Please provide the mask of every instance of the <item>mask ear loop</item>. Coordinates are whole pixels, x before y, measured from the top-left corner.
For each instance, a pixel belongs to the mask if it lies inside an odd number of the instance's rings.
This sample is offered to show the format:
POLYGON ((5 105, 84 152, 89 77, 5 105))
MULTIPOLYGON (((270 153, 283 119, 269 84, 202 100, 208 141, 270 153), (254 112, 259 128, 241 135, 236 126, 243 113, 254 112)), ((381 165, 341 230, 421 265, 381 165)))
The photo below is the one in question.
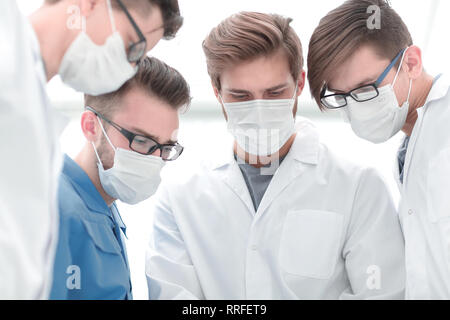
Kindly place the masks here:
MULTIPOLYGON (((97 115, 97 119, 99 123, 103 133, 105 136, 108 142, 113 149, 115 152, 116 150, 109 138, 103 126, 103 125, 97 115)), ((91 141, 92 147, 93 145, 94 151, 95 153, 99 163, 102 167, 104 169, 103 165, 99 156, 96 148, 94 142, 91 141)))
MULTIPOLYGON (((398 70, 393 82, 392 87, 394 87, 397 79, 399 75, 404 59, 405 56, 407 51, 410 47, 408 47, 403 54, 402 57, 398 70)), ((409 104, 409 101, 412 90, 412 79, 410 79, 410 84, 408 93, 408 97, 406 102, 409 104)))
POLYGON ((298 91, 298 83, 297 81, 294 93, 292 99, 292 104, 291 108, 293 111, 293 109, 295 105, 296 100, 298 91))
MULTIPOLYGON (((219 96, 220 102, 221 102, 225 112, 227 115, 228 118, 228 113, 226 111, 227 108, 226 107, 222 97, 220 93, 218 93, 218 98, 219 96)), ((229 121, 229 118, 228 119, 229 121)))
POLYGON ((115 18, 114 20, 113 10, 111 2, 111 0, 107 0, 107 1, 108 10, 110 19, 111 27, 114 34, 116 31, 115 18))
POLYGON ((412 88, 413 81, 411 78, 410 80, 410 85, 408 95, 407 102, 409 105, 410 94, 411 96, 412 88))
POLYGON ((406 48, 402 56, 402 59, 401 59, 399 67, 397 71, 396 75, 392 84, 392 87, 394 87, 397 79, 401 70, 402 65, 404 60, 404 58, 408 49, 410 49, 408 48, 410 47, 406 48))
POLYGON ((114 151, 116 151, 116 149, 110 140, 107 134, 106 133, 106 132, 103 125, 98 117, 97 118, 97 119, 106 138, 113 150, 114 151))

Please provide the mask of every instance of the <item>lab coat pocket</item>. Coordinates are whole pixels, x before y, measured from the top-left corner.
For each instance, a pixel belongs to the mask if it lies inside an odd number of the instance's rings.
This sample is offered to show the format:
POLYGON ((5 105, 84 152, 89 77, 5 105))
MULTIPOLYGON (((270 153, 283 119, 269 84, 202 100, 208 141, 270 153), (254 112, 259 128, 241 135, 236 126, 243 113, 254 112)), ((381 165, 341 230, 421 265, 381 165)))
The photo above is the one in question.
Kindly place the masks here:
POLYGON ((104 252, 114 254, 120 254, 122 250, 116 238, 113 233, 112 226, 105 224, 84 220, 83 219, 83 224, 87 232, 97 248, 104 252))
POLYGON ((329 279, 333 274, 338 259, 342 233, 343 231, 343 219, 342 215, 332 212, 309 210, 303 210, 299 211, 289 212, 285 220, 281 237, 279 258, 282 270, 288 273, 300 276, 321 279, 329 279))
POLYGON ((444 220, 450 220, 450 198, 449 194, 450 186, 450 148, 449 148, 442 151, 430 164, 428 169, 427 194, 427 201, 428 203, 427 210, 430 221, 434 223, 441 222, 444 220))

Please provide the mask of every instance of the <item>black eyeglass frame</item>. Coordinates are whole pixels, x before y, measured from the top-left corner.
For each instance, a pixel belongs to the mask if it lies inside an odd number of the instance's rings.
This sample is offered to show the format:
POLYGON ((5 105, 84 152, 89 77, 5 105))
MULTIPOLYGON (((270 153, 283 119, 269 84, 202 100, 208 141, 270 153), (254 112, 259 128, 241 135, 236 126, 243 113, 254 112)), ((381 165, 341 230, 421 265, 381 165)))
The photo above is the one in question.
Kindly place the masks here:
POLYGON ((94 113, 95 115, 109 124, 121 133, 129 142, 129 148, 133 151, 143 155, 149 155, 153 154, 156 150, 160 150, 161 158, 165 161, 169 162, 170 161, 174 161, 180 157, 185 148, 178 143, 172 144, 161 144, 154 140, 153 138, 139 134, 136 134, 129 131, 103 116, 103 115, 87 105, 86 110, 94 113), (155 143, 155 146, 151 147, 147 153, 143 153, 136 150, 131 146, 135 138, 136 137, 140 137, 148 139, 155 143), (171 147, 177 149, 177 156, 172 159, 166 159, 162 158, 163 152, 163 147, 171 147))
POLYGON ((145 37, 135 21, 121 0, 116 0, 119 5, 125 14, 132 25, 137 34, 139 38, 139 41, 137 42, 132 43, 128 48, 128 60, 130 63, 134 63, 139 64, 140 60, 145 56, 146 52, 147 45, 147 41, 145 37), (134 59, 130 59, 130 57, 129 53, 134 51, 133 50, 133 49, 140 45, 141 47, 143 43, 144 44, 143 49, 138 58, 134 59))
POLYGON ((320 95, 320 100, 322 105, 328 109, 334 110, 343 108, 348 106, 347 97, 351 97, 358 102, 364 102, 372 100, 379 96, 379 92, 378 88, 381 83, 386 77, 390 71, 395 65, 403 54, 407 49, 402 49, 383 72, 380 76, 375 83, 364 85, 354 89, 347 93, 343 93, 339 94, 337 93, 328 95, 324 95, 328 89, 325 84, 320 95), (359 99, 353 95, 354 92, 362 89, 363 88, 368 88, 373 87, 376 92, 376 96, 366 99, 359 99), (341 106, 335 107, 329 107, 325 102, 325 98, 335 97, 339 96, 343 98, 346 104, 341 106))

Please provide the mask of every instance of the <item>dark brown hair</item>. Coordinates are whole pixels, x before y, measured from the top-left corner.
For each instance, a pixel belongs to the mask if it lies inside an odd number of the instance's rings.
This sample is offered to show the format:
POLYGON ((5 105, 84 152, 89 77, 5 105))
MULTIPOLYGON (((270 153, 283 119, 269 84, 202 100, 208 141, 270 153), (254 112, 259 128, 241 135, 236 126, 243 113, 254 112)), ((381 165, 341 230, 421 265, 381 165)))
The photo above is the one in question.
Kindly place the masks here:
POLYGON ((120 107, 122 97, 133 88, 141 88, 150 95, 154 96, 163 101, 173 108, 177 110, 188 107, 191 101, 190 90, 186 81, 178 71, 154 57, 147 57, 141 60, 137 74, 131 79, 126 82, 120 89, 114 92, 98 96, 85 95, 85 106, 89 106, 107 117, 111 117, 114 112, 120 107))
POLYGON ((326 15, 315 30, 309 43, 308 64, 308 77, 311 93, 322 111, 326 108, 320 103, 320 95, 324 85, 330 81, 338 67, 344 63, 362 46, 369 45, 375 50, 378 56, 391 60, 403 49, 413 44, 411 34, 401 18, 393 9, 388 0, 349 0, 326 15), (369 28, 368 23, 373 13, 367 9, 372 6, 378 6, 380 15, 381 28, 369 28))
POLYGON ((294 80, 298 80, 303 68, 303 58, 301 41, 293 29, 290 25, 292 19, 275 14, 267 14, 255 12, 240 12, 229 17, 212 30, 203 43, 203 49, 206 56, 208 72, 215 87, 221 91, 220 77, 223 70, 233 64, 276 53, 279 49, 284 50, 289 61, 290 70, 294 80))

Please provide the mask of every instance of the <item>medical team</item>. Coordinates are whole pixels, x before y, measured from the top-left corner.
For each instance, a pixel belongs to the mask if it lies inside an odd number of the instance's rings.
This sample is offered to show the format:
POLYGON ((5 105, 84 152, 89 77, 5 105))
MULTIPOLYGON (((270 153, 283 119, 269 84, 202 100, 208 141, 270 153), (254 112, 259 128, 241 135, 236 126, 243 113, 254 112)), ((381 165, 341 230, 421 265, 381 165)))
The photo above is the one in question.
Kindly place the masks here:
POLYGON ((214 93, 234 142, 196 167, 182 180, 160 179, 160 172, 166 163, 181 156, 184 148, 178 143, 179 111, 189 106, 191 99, 188 83, 179 72, 158 59, 145 56, 162 38, 173 38, 183 23, 177 0, 48 0, 26 20, 13 0, 0 2, 0 27, 2 58, 0 62, 0 139, 3 152, 0 163, 0 299, 133 299, 125 240, 126 230, 115 201, 136 204, 154 195, 151 212, 154 217, 146 261, 149 299, 450 299, 450 202, 446 191, 450 189, 450 135, 444 132, 450 120, 450 82, 446 75, 428 75, 423 67, 421 49, 415 46, 406 25, 386 0, 348 0, 325 16, 314 31, 309 44, 306 75, 301 41, 290 24, 292 20, 279 15, 253 12, 237 12, 212 29, 202 44, 214 93), (357 136, 375 143, 384 143, 402 130, 406 136, 396 156, 395 172, 402 197, 398 213, 383 180, 376 170, 355 165, 320 142, 318 131, 310 120, 296 117, 306 79, 320 110, 340 110, 357 136), (87 141, 75 159, 60 154, 57 138, 65 124, 51 109, 45 86, 58 73, 64 83, 85 94, 85 109, 81 117, 81 129, 87 141), (382 17, 378 28, 368 27, 369 7, 376 5, 382 17), (76 7, 80 18, 68 23, 67 16, 76 7))

